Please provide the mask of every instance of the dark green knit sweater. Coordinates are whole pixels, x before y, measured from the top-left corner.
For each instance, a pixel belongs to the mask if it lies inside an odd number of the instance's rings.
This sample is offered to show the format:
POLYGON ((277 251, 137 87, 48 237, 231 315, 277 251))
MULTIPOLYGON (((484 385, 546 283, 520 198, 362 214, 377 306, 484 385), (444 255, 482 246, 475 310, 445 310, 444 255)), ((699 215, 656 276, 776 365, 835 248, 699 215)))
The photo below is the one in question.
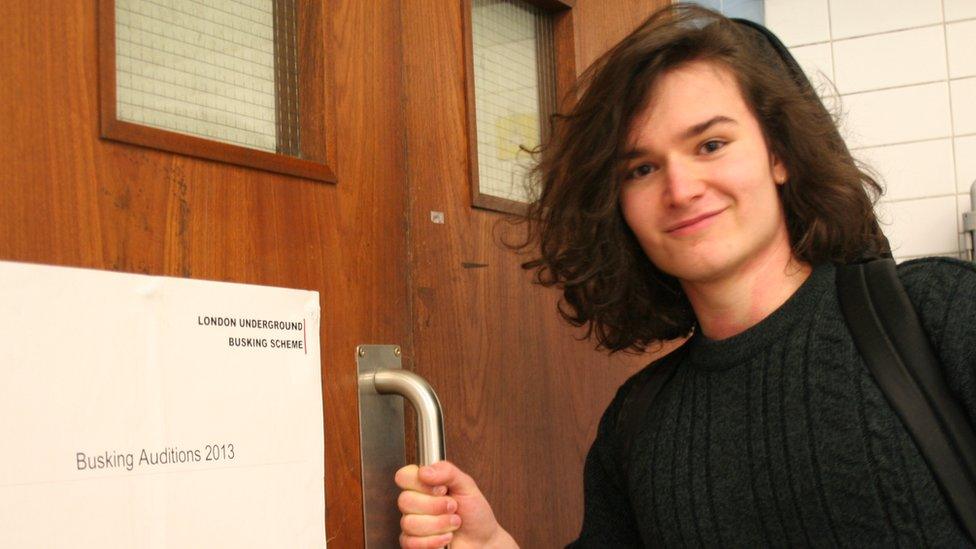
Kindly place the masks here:
MULTIPOLYGON (((835 289, 835 268, 829 265, 819 267, 786 303, 757 325, 732 338, 716 341, 697 334, 686 343, 687 353, 653 403, 631 447, 627 479, 621 470, 615 426, 620 406, 634 378, 621 387, 603 417, 585 465, 585 511, 581 535, 574 547, 704 546, 711 547, 806 546, 960 547, 969 545, 908 433, 886 401, 856 350, 841 313, 835 289)), ((976 270, 968 263, 945 259, 924 259, 901 264, 898 272, 944 367, 947 383, 973 420, 976 416, 976 270)))

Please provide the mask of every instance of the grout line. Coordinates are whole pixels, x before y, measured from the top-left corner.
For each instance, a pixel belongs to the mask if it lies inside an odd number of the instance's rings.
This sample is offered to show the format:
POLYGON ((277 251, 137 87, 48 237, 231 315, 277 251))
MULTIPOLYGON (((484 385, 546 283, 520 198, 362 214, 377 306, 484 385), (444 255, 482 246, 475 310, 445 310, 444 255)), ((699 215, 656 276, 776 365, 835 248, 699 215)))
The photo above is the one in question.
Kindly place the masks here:
POLYGON ((831 40, 823 40, 814 42, 810 42, 793 44, 789 45, 787 49, 793 50, 791 49, 797 48, 813 46, 818 45, 830 45, 831 40))
POLYGON ((940 20, 938 22, 894 29, 890 29, 882 31, 856 35, 835 39, 836 42, 853 40, 871 37, 878 37, 896 33, 935 27, 940 25, 944 25, 944 22, 940 20))
POLYGON ((877 202, 880 204, 896 204, 906 202, 918 202, 924 200, 932 199, 955 198, 964 194, 969 194, 967 193, 959 193, 954 191, 954 192, 947 194, 928 195, 902 198, 888 200, 886 199, 882 199, 877 202))
POLYGON ((840 96, 843 97, 883 91, 888 91, 935 84, 942 83, 949 83, 967 80, 976 80, 976 75, 968 75, 966 76, 944 79, 926 81, 907 84, 894 85, 885 87, 862 90, 851 92, 841 93, 840 96))
POLYGON ((828 43, 830 47, 831 75, 831 85, 833 86, 833 90, 840 99, 841 95, 837 86, 836 69, 836 60, 835 56, 832 23, 832 19, 831 0, 827 0, 827 7, 828 33, 828 43))
POLYGON ((938 80, 933 80, 908 84, 894 85, 885 87, 862 90, 844 93, 839 94, 842 98, 857 95, 876 92, 887 91, 932 85, 933 84, 946 83, 948 88, 948 79, 940 79, 938 80))
MULTIPOLYGON (((976 17, 968 18, 925 25, 888 30, 876 33, 871 33, 842 38, 836 39, 831 38, 825 41, 823 40, 812 42, 806 42, 787 45, 790 49, 794 48, 825 44, 834 41, 842 41, 875 36, 879 36, 892 33, 931 27, 941 24, 949 25, 966 22, 976 21, 976 17)), ((829 14, 829 5, 828 12, 829 14)))
POLYGON ((965 22, 976 21, 976 17, 967 17, 959 19, 955 19, 950 21, 945 19, 945 15, 943 11, 943 20, 945 24, 952 24, 965 22))
POLYGON ((869 149, 874 149, 904 145, 930 142, 946 140, 951 140, 953 136, 944 136, 942 137, 937 137, 899 142, 886 143, 878 145, 851 147, 849 151, 859 151, 869 149))
POLYGON ((850 151, 857 151, 866 149, 870 149, 893 146, 904 145, 934 141, 946 139, 952 139, 953 135, 945 135, 943 136, 931 137, 927 138, 894 142, 889 142, 870 145, 862 145, 855 147, 850 147, 850 151))
POLYGON ((895 142, 888 142, 880 144, 859 146, 855 147, 850 147, 850 151, 855 151, 867 149, 871 149, 892 146, 920 143, 942 140, 951 140, 972 137, 976 136, 976 132, 972 132, 953 135, 948 135, 918 139, 895 142))
MULTIPOLYGON (((945 48, 945 58, 946 72, 947 76, 951 76, 951 71, 949 61, 948 36, 948 25, 945 20, 945 0, 941 0, 940 5, 942 12, 944 48, 945 48)), ((955 138, 953 137, 951 145, 953 183, 953 187, 958 191, 958 172, 957 161, 955 151, 955 138)), ((954 117, 951 86, 947 84, 946 92, 948 96, 950 134, 955 137, 954 117)), ((955 202, 957 234, 961 234, 963 230, 962 221, 962 212, 960 211, 958 198, 955 202)), ((959 240, 957 237, 957 247, 959 247, 959 240)), ((964 250, 958 249, 960 255, 964 250)))

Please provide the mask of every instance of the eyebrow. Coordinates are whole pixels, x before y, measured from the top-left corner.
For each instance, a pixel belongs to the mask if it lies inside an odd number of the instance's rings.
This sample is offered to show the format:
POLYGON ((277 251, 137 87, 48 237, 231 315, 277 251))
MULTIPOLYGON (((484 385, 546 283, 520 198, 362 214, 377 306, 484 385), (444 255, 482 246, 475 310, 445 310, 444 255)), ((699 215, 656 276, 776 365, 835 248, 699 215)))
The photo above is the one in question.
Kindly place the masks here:
POLYGON ((681 139, 689 139, 703 133, 713 126, 718 124, 725 123, 737 124, 736 121, 728 117, 722 115, 718 115, 706 121, 694 125, 681 134, 681 139))
MULTIPOLYGON (((725 123, 730 124, 738 124, 736 120, 723 115, 717 115, 708 120, 701 122, 690 127, 680 134, 680 139, 685 140, 690 139, 705 132, 710 128, 716 125, 725 123)), ((618 158, 625 160, 640 156, 645 153, 644 149, 638 148, 628 149, 618 158)))

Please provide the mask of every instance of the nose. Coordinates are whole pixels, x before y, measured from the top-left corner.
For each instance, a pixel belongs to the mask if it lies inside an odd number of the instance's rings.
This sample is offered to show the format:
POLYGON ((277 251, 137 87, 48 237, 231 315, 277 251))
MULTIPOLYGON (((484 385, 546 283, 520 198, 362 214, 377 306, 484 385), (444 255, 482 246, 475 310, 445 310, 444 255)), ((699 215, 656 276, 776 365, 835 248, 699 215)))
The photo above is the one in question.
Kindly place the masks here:
POLYGON ((671 160, 665 168, 666 182, 666 194, 670 205, 679 208, 690 204, 703 195, 706 186, 700 174, 691 166, 678 160, 671 160))

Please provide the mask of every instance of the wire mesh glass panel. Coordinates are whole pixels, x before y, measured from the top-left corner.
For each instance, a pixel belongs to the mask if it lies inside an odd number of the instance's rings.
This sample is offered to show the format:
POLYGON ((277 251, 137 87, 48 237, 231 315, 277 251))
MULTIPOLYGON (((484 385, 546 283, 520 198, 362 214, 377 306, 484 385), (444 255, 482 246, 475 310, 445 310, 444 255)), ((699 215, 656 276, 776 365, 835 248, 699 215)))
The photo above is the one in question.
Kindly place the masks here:
POLYGON ((553 31, 551 18, 544 10, 520 0, 473 0, 471 19, 475 106, 476 116, 479 189, 482 194, 522 202, 530 202, 534 197, 525 177, 532 157, 523 149, 533 149, 541 143, 543 128, 555 104, 555 80, 553 31))
POLYGON ((116 82, 117 116, 120 120, 262 150, 298 155, 297 74, 295 55, 294 0, 116 0, 116 82))

